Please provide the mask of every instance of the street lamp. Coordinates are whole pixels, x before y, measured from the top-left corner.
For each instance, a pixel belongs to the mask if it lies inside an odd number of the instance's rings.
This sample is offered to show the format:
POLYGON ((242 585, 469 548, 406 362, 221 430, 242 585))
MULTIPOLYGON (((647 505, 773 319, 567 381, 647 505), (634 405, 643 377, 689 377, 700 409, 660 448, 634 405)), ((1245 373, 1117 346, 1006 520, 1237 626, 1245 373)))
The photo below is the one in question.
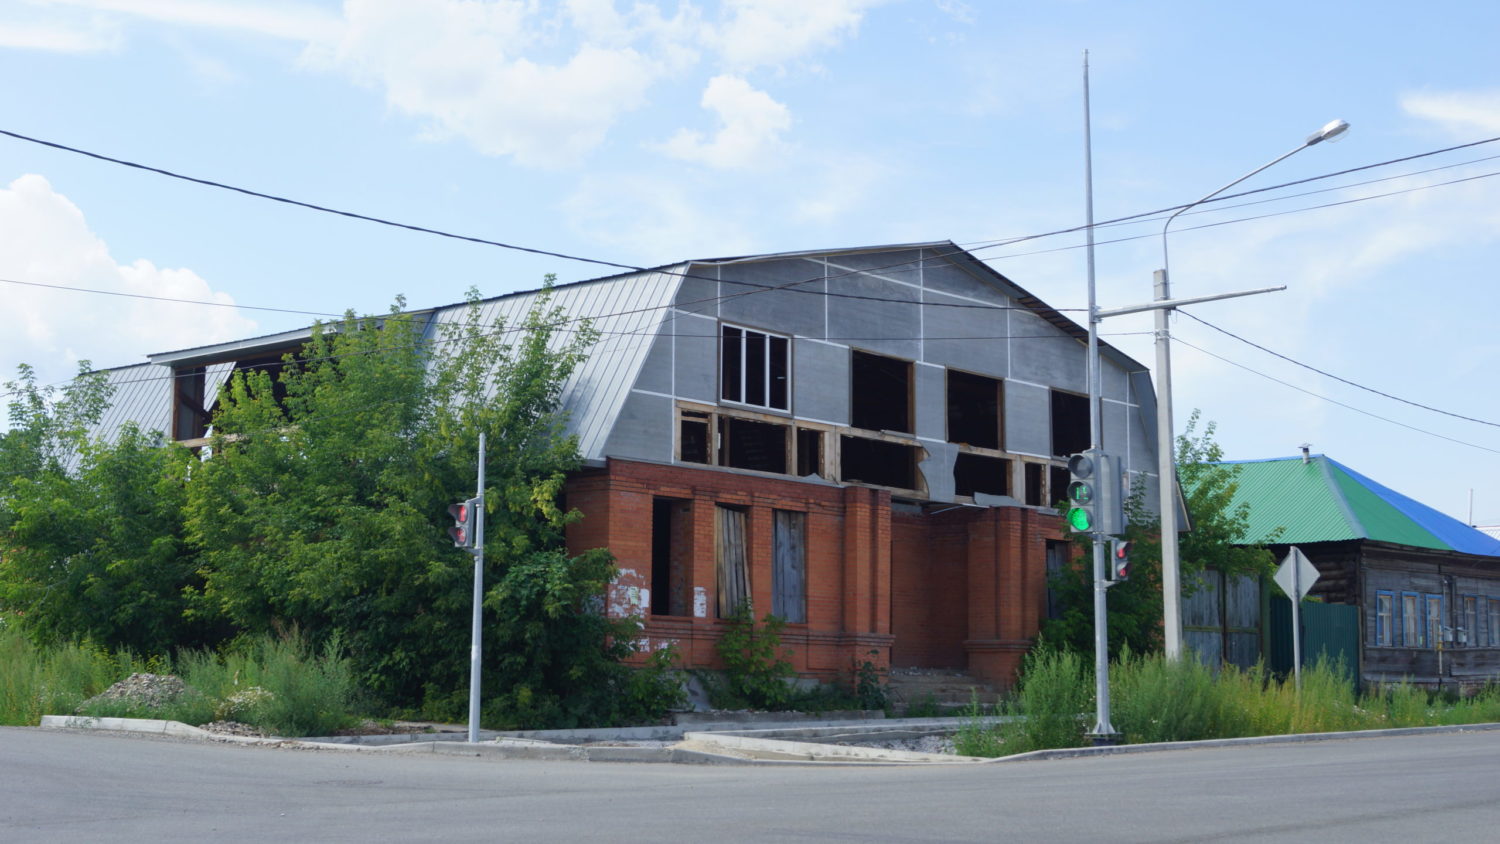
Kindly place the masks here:
MULTIPOLYGON (((1182 651, 1181 591, 1177 512, 1177 491, 1172 413, 1170 351, 1168 316, 1173 306, 1160 304, 1155 310, 1155 347, 1159 387, 1158 406, 1158 432, 1162 581, 1164 605, 1165 653, 1170 660, 1180 658, 1182 651)), ((1165 222, 1162 233, 1163 268, 1155 273, 1154 295, 1157 304, 1171 299, 1168 275, 1168 228, 1178 216, 1310 146, 1337 139, 1348 131, 1349 123, 1334 119, 1295 148, 1174 212, 1165 222)))

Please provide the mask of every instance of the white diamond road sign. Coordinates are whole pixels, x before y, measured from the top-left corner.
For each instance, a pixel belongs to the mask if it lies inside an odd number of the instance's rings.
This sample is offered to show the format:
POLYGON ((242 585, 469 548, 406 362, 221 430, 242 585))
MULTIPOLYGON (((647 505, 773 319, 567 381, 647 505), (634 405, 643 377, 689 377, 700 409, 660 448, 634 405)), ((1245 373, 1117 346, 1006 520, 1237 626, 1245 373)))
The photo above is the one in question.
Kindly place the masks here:
POLYGON ((1300 601, 1311 589, 1313 585, 1320 577, 1317 569, 1299 548, 1293 546, 1278 568, 1273 578, 1283 591, 1295 601, 1300 601))

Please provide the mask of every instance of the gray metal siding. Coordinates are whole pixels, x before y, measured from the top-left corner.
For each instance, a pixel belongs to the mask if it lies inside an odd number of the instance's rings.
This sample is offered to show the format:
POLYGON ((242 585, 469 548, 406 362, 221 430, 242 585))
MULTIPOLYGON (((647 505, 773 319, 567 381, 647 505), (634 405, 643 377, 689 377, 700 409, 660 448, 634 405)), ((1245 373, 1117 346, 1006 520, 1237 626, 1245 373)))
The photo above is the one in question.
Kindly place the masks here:
POLYGON ((719 268, 721 302, 718 315, 724 321, 777 333, 822 338, 827 297, 822 295, 824 288, 824 267, 822 261, 799 259, 726 265, 719 268))
POLYGON ((1050 407, 1050 392, 1044 387, 1007 380, 1004 384, 1005 405, 1004 410, 1005 445, 1008 451, 1036 455, 1049 455, 1051 450, 1050 407))
POLYGON ((946 370, 937 367, 918 365, 913 367, 915 380, 914 391, 915 400, 916 434, 919 437, 941 440, 946 440, 946 370))
POLYGON ((632 391, 626 398, 602 451, 605 455, 658 462, 671 462, 673 458, 673 432, 674 404, 671 398, 632 391))
POLYGON ((1080 393, 1087 392, 1087 363, 1086 346, 1039 317, 1024 311, 1011 311, 1010 322, 1011 376, 1022 380, 1080 393))
POLYGON ((850 416, 849 401, 849 350, 825 343, 799 340, 793 344, 793 411, 797 416, 841 425, 848 424, 850 416))

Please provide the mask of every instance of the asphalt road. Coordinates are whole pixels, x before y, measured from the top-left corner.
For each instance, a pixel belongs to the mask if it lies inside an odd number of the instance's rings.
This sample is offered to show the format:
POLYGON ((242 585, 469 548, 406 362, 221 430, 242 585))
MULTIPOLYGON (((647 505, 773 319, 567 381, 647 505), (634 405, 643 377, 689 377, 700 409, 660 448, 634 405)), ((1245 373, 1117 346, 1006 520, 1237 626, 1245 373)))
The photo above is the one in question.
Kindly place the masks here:
POLYGON ((1500 731, 1210 749, 994 765, 885 768, 763 766, 759 767, 512 761, 440 756, 284 750, 103 734, 0 728, 0 841, 330 841, 1208 841, 1486 841, 1500 835, 1500 731))

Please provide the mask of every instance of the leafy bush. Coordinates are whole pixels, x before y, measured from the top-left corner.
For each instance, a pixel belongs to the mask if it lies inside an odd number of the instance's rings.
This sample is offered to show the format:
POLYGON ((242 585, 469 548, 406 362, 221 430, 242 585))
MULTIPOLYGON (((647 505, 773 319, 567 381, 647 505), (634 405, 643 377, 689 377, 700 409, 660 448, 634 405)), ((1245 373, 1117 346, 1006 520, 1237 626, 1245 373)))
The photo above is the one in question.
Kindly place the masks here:
POLYGON ((743 601, 728 619, 727 629, 715 647, 726 667, 721 682, 706 680, 712 705, 718 708, 738 709, 745 708, 775 711, 791 708, 796 696, 790 681, 795 672, 788 657, 790 652, 782 647, 780 637, 785 621, 773 615, 767 614, 757 628, 750 604, 743 601))

